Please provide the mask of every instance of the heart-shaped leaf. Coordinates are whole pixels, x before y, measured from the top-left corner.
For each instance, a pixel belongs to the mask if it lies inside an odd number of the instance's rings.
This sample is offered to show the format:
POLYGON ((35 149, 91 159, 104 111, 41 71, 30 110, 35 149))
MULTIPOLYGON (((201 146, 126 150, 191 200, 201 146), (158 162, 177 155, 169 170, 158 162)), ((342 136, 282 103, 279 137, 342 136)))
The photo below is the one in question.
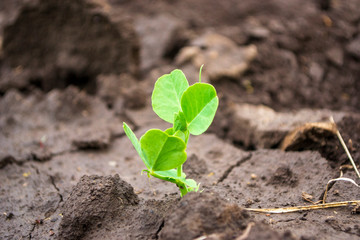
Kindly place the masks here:
POLYGON ((189 86, 188 82, 184 74, 181 70, 173 70, 170 74, 166 74, 161 77, 156 81, 152 95, 152 106, 155 113, 162 119, 172 124, 174 120, 174 114, 178 113, 181 109, 181 98, 183 93, 189 86))
POLYGON ((165 132, 166 133, 169 135, 177 136, 178 137, 182 139, 185 143, 186 146, 189 138, 189 130, 182 131, 180 130, 175 131, 174 128, 168 128, 170 129, 166 129, 165 132))
POLYGON ((145 164, 147 168, 149 168, 149 164, 148 162, 145 158, 141 149, 141 146, 136 136, 133 132, 125 122, 123 122, 123 127, 125 132, 127 136, 130 140, 138 154, 145 164))
POLYGON ((196 83, 188 88, 183 94, 181 101, 181 106, 187 122, 190 133, 194 135, 199 135, 206 131, 212 122, 216 112, 219 102, 215 88, 212 85, 204 83, 196 83))
POLYGON ((186 161, 187 156, 185 150, 186 146, 183 140, 178 137, 168 135, 167 133, 157 129, 151 129, 142 136, 140 140, 141 149, 144 156, 147 160, 149 165, 148 168, 151 171, 163 171, 172 169, 178 167, 186 161))

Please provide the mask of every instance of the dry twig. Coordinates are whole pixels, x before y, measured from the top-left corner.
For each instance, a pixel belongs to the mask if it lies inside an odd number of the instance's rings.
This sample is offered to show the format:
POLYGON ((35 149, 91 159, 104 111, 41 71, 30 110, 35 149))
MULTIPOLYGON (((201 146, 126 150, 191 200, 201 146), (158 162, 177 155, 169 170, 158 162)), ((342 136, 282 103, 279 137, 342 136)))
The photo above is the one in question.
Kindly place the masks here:
POLYGON ((243 240, 247 239, 250 233, 251 229, 255 224, 254 222, 250 222, 247 226, 243 233, 238 238, 237 236, 236 240, 243 240))
POLYGON ((245 210, 249 211, 265 213, 287 213, 292 212, 305 211, 319 209, 332 208, 337 207, 352 206, 356 206, 360 204, 360 200, 353 200, 355 201, 351 201, 335 202, 322 204, 303 206, 290 207, 282 208, 275 208, 261 209, 245 208, 245 210))
MULTIPOLYGON (((336 127, 336 134, 339 140, 347 155, 356 173, 359 178, 360 178, 360 174, 352 157, 342 137, 339 131, 336 127)), ((335 127, 336 125, 336 124, 332 116, 331 115, 330 120, 331 122, 335 124, 335 127)))

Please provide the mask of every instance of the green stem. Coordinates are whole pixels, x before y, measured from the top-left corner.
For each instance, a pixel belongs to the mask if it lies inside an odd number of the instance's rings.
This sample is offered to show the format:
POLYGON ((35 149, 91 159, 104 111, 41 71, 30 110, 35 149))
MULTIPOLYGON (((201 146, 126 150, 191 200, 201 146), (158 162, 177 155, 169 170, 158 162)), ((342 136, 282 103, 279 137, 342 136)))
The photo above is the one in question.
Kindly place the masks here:
POLYGON ((201 77, 202 69, 204 65, 203 63, 200 68, 199 75, 199 83, 201 83, 201 77))
POLYGON ((177 176, 180 177, 182 176, 182 165, 180 165, 177 169, 177 176))
POLYGON ((184 185, 182 186, 178 186, 181 193, 181 197, 185 196, 188 192, 186 186, 184 185))

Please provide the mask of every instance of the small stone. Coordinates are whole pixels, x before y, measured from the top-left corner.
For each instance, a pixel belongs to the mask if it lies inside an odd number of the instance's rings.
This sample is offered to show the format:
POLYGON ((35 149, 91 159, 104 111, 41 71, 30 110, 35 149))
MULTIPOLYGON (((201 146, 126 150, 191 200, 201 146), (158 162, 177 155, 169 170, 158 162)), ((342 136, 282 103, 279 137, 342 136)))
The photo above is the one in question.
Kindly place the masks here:
POLYGON ((344 61, 344 59, 343 52, 341 48, 331 48, 326 52, 326 56, 329 61, 338 66, 342 66, 344 61))
POLYGON ((324 75, 324 70, 318 63, 314 62, 313 61, 310 65, 309 73, 311 77, 314 81, 319 82, 321 81, 324 75))
POLYGON ((360 59, 360 34, 359 36, 350 42, 346 47, 347 52, 353 56, 359 59, 360 59))
POLYGON ((233 41, 226 37, 215 33, 208 33, 193 40, 189 46, 182 48, 176 58, 176 64, 184 64, 189 62, 197 68, 199 68, 203 63, 206 67, 206 72, 212 82, 214 82, 226 78, 237 79, 248 69, 249 65, 257 55, 257 48, 255 45, 251 45, 243 47, 238 47, 233 41))
POLYGON ((116 161, 109 161, 108 164, 109 166, 114 167, 118 164, 117 163, 116 161))
POLYGON ((282 22, 276 19, 269 19, 268 26, 271 31, 277 33, 282 33, 286 31, 286 29, 282 22))
POLYGON ((254 38, 260 39, 264 39, 268 37, 270 35, 270 31, 267 29, 263 27, 259 26, 260 27, 251 28, 249 31, 249 35, 254 38))

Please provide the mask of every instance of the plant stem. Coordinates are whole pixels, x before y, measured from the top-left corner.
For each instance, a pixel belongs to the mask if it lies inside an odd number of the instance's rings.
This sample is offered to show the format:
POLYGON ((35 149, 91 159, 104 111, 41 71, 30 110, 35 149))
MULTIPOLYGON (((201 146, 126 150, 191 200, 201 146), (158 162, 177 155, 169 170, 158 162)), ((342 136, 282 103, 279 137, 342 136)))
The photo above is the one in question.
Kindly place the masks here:
POLYGON ((182 165, 180 165, 177 169, 177 176, 180 177, 182 176, 182 165))
POLYGON ((204 65, 203 63, 200 68, 199 75, 199 83, 201 83, 201 77, 202 69, 204 65))
POLYGON ((186 186, 185 188, 185 184, 184 186, 179 186, 181 187, 178 186, 181 193, 181 197, 185 196, 188 192, 186 186))

